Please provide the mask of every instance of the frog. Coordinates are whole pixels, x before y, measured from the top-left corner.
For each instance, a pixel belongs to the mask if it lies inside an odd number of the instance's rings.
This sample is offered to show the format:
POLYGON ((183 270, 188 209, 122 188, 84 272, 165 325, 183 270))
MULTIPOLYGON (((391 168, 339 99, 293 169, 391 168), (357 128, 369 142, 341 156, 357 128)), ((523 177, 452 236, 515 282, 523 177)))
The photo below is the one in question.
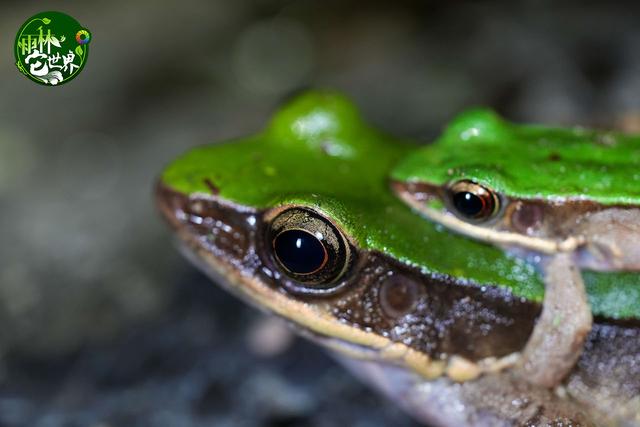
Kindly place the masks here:
POLYGON ((391 136, 366 123, 357 107, 346 96, 334 91, 312 90, 295 96, 276 111, 263 130, 254 135, 194 148, 170 163, 159 176, 155 192, 159 211, 172 229, 184 254, 214 281, 254 307, 288 322, 297 333, 317 343, 379 392, 393 400, 419 421, 431 426, 574 425, 611 425, 640 422, 640 325, 635 321, 618 322, 617 316, 628 311, 640 319, 640 295, 620 299, 620 294, 635 288, 632 278, 611 287, 607 275, 596 275, 590 287, 591 307, 599 313, 579 362, 559 389, 551 390, 524 381, 513 371, 540 314, 544 284, 538 272, 526 261, 493 247, 444 230, 415 213, 390 190, 388 179, 394 166, 418 147, 407 140, 391 136))
POLYGON ((566 128, 509 123, 490 109, 477 108, 458 115, 435 142, 408 155, 392 172, 392 186, 400 198, 431 220, 463 235, 496 245, 533 261, 544 272, 546 289, 543 313, 526 348, 522 362, 522 373, 533 382, 550 387, 557 385, 567 374, 578 359, 584 342, 592 325, 592 316, 581 270, 613 271, 638 271, 640 267, 640 247, 636 243, 640 236, 640 136, 607 130, 593 130, 580 127, 566 128))

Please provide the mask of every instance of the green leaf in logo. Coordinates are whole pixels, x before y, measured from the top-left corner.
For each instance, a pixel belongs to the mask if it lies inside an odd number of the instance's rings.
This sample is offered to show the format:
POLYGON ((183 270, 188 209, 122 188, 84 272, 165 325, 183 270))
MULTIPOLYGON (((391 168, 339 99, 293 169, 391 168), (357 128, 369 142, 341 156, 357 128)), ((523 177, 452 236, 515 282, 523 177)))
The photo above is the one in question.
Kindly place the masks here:
POLYGON ((50 19, 45 17, 45 18, 42 19, 42 22, 46 25, 50 23, 51 21, 50 19))
POLYGON ((84 53, 82 47, 83 46, 78 45, 75 50, 75 52, 78 56, 82 57, 84 53))

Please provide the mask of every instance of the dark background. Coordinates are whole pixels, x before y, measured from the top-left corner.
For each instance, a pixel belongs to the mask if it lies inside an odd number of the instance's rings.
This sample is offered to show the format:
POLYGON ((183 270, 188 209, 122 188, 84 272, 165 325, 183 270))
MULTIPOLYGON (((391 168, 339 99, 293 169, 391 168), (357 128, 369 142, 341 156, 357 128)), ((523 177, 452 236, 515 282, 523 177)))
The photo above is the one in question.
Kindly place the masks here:
POLYGON ((0 427, 247 426, 412 426, 412 421, 360 384, 314 346, 285 334, 279 324, 268 321, 209 282, 179 256, 152 203, 152 185, 163 165, 190 146, 253 133, 265 123, 274 107, 291 92, 306 86, 338 88, 353 97, 371 122, 395 134, 428 141, 453 114, 470 105, 490 105, 511 119, 563 124, 609 125, 640 110, 640 16, 638 2, 479 1, 401 2, 310 1, 67 1, 4 1, 0 4, 0 370, 0 427), (15 33, 28 16, 49 9, 69 13, 93 33, 87 67, 72 83, 56 88, 38 86, 17 72, 12 54, 15 33))

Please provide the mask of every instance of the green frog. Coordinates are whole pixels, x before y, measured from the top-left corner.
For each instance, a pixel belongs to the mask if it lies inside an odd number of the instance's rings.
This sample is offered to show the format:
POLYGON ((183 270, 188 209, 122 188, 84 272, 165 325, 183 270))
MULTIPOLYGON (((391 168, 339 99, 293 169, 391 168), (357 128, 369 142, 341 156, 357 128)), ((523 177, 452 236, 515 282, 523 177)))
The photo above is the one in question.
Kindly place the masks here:
POLYGON ((453 234, 421 218, 393 194, 387 182, 393 166, 417 147, 378 131, 364 122, 355 106, 340 94, 313 90, 298 96, 279 109, 264 130, 253 136, 193 149, 167 166, 156 187, 158 207, 176 234, 187 256, 222 286, 263 311, 286 319, 296 331, 326 348, 355 373, 423 422, 436 426, 460 426, 545 425, 551 423, 586 425, 640 422, 640 361, 639 294, 625 293, 636 288, 633 280, 610 282, 607 275, 595 275, 589 289, 592 308, 600 315, 589 335, 585 352, 562 386, 554 391, 525 382, 513 370, 540 314, 544 284, 532 265, 497 248, 453 234), (633 321, 617 322, 619 314, 631 314, 633 321))
POLYGON ((543 313, 525 350, 522 365, 525 376, 533 382, 550 387, 557 385, 570 371, 578 358, 592 325, 592 315, 580 270, 617 271, 636 271, 640 269, 640 158, 640 137, 621 133, 574 128, 554 128, 509 123, 488 109, 476 109, 463 114, 454 120, 434 143, 410 154, 392 171, 393 186, 400 197, 431 220, 461 234, 502 247, 539 265, 544 273, 546 289, 543 313))

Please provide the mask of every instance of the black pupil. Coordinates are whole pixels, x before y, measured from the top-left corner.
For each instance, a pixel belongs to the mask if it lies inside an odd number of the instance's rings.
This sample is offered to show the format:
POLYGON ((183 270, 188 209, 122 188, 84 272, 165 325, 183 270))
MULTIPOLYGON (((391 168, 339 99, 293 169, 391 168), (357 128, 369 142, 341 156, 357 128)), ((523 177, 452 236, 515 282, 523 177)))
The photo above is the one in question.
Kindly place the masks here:
POLYGON ((322 267, 325 261, 326 254, 324 246, 318 238, 311 234, 302 230, 288 230, 279 234, 274 241, 274 248, 276 256, 283 266, 293 273, 300 274, 307 274, 312 273, 322 267))
POLYGON ((461 191, 453 195, 453 201, 454 205, 459 212, 464 215, 470 217, 474 217, 478 215, 483 212, 484 206, 483 200, 479 197, 473 193, 461 191))

